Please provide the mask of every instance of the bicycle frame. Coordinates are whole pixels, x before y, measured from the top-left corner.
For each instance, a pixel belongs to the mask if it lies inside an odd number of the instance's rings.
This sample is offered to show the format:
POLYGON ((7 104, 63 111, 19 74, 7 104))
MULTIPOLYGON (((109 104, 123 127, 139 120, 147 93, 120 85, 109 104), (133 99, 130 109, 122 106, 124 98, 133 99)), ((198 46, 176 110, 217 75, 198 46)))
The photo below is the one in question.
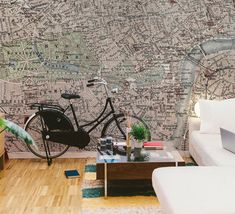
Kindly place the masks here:
POLYGON ((78 124, 78 121, 71 100, 69 106, 62 112, 66 112, 70 107, 72 111, 72 113, 76 124, 77 130, 80 127, 85 128, 83 127, 92 126, 90 125, 95 124, 86 132, 89 134, 91 132, 98 126, 106 119, 111 115, 112 115, 116 122, 117 126, 123 135, 124 136, 126 136, 125 133, 120 126, 116 118, 115 110, 112 102, 111 97, 108 97, 107 96, 105 105, 102 111, 98 117, 94 120, 88 123, 81 125, 78 124), (111 109, 106 115, 105 112, 108 107, 108 105, 109 105, 111 109))

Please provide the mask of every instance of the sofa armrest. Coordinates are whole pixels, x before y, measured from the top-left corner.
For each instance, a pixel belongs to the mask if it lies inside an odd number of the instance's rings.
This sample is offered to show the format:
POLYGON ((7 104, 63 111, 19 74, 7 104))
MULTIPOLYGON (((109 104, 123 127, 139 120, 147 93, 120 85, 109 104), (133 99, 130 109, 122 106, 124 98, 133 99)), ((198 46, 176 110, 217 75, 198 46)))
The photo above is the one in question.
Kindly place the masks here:
POLYGON ((198 131, 200 130, 200 126, 201 122, 200 118, 193 117, 189 117, 188 122, 188 126, 189 134, 188 132, 189 136, 189 145, 191 141, 191 135, 193 131, 198 131))
POLYGON ((196 131, 196 130, 199 131, 200 129, 200 125, 201 121, 200 118, 193 117, 189 117, 188 122, 189 128, 189 132, 196 131))

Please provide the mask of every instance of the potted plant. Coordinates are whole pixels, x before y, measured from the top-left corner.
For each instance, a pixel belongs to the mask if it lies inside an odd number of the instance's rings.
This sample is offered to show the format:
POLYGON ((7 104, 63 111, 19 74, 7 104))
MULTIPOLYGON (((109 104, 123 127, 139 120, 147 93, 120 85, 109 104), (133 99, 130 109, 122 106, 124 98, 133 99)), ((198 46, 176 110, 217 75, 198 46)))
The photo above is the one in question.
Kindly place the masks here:
POLYGON ((134 155, 137 159, 140 155, 141 149, 143 146, 143 141, 148 138, 148 133, 149 133, 147 128, 142 124, 140 124, 136 123, 138 124, 133 124, 131 128, 130 134, 135 140, 134 151, 134 155))

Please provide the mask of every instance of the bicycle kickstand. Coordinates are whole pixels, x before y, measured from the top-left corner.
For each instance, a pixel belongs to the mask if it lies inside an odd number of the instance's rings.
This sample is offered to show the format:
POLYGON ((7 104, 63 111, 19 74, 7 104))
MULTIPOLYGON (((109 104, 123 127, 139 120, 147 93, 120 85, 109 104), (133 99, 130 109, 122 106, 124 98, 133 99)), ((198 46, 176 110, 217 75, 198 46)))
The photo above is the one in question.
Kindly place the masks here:
POLYGON ((50 158, 50 150, 48 144, 48 143, 43 140, 44 146, 45 149, 47 162, 47 163, 49 167, 52 163, 52 158, 50 158))
POLYGON ((52 159, 48 157, 47 156, 47 161, 49 167, 52 163, 52 159))
POLYGON ((47 145, 46 148, 47 146, 46 151, 46 157, 48 165, 49 167, 52 163, 52 158, 50 158, 50 151, 47 143, 45 144, 47 145))

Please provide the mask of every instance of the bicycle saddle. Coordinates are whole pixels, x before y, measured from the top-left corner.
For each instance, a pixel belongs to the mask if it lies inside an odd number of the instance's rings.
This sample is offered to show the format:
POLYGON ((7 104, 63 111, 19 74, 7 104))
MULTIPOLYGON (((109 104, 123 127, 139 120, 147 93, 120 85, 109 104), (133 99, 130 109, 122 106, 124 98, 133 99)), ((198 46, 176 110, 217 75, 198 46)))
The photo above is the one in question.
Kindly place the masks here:
POLYGON ((62 95, 61 93, 61 97, 65 99, 73 99, 80 98, 80 96, 75 94, 71 94, 63 93, 62 95))

